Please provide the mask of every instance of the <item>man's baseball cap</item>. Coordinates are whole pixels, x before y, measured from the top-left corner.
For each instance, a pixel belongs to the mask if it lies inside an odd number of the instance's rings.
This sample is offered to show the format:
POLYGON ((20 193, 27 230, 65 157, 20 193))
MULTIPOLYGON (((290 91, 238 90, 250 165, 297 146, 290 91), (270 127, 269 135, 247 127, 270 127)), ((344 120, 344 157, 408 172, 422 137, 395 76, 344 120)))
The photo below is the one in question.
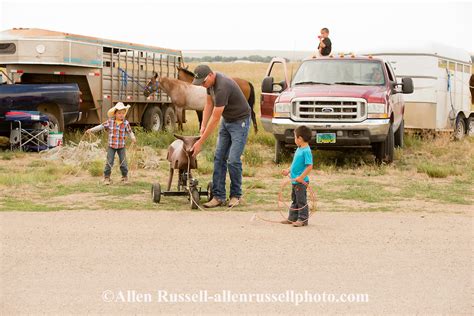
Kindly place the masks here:
POLYGON ((212 71, 208 65, 205 65, 201 64, 196 67, 194 71, 195 76, 193 81, 193 85, 202 85, 205 79, 212 71))

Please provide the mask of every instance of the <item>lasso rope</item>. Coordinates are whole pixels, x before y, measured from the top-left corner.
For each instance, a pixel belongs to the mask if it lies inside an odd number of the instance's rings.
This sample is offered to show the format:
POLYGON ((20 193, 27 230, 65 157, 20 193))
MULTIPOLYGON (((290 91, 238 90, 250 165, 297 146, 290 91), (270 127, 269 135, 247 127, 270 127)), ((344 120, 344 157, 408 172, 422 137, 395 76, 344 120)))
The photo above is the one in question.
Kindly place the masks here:
MULTIPOLYGON (((305 205, 299 208, 293 208, 287 203, 283 202, 283 188, 290 182, 296 180, 289 178, 282 181, 278 195, 278 199, 277 203, 279 208, 279 212, 283 219, 288 219, 283 213, 281 209, 283 204, 289 211, 297 211, 310 206, 308 200, 305 205)), ((188 163, 187 172, 188 175, 187 180, 187 188, 189 195, 191 201, 202 211, 209 211, 201 207, 200 202, 195 200, 192 194, 190 184, 190 166, 191 160, 188 152, 183 148, 182 150, 184 151, 188 159, 188 163)), ((301 184, 304 184, 309 192, 311 198, 310 199, 312 205, 311 210, 308 215, 308 219, 315 213, 316 209, 316 197, 315 193, 306 181, 301 184)), ((259 219, 266 222, 275 223, 280 223, 280 221, 272 220, 267 219, 262 217, 255 213, 252 217, 250 221, 252 221, 255 219, 259 219)), ((229 210, 233 210, 231 209, 241 203, 237 203, 232 205, 227 208, 229 210)), ((248 191, 256 187, 256 183, 247 188, 248 191)), ((243 192, 239 200, 240 201, 243 197, 245 193, 243 192)), ((295 222, 289 221, 293 223, 295 222)))

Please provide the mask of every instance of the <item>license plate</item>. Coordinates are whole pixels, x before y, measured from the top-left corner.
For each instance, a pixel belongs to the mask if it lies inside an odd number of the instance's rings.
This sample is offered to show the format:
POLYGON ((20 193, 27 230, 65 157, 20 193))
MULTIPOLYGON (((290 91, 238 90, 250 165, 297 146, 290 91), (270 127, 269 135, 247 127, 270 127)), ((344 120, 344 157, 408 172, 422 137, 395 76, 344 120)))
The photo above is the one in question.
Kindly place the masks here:
POLYGON ((336 134, 334 133, 317 133, 316 136, 316 143, 323 144, 336 143, 336 134))

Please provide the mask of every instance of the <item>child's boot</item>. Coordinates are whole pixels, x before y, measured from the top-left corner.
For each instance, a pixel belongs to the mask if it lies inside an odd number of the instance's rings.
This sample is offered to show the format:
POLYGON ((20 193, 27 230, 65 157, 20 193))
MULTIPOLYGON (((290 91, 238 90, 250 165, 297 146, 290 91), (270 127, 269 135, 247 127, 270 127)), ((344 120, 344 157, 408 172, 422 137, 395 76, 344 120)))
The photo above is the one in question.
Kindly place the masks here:
POLYGON ((124 184, 128 184, 128 176, 122 176, 121 182, 124 184))
POLYGON ((103 184, 105 185, 109 185, 111 184, 111 180, 110 177, 104 177, 103 184))
POLYGON ((293 223, 293 227, 301 227, 306 226, 308 225, 308 221, 306 221, 308 220, 304 221, 299 220, 293 223))

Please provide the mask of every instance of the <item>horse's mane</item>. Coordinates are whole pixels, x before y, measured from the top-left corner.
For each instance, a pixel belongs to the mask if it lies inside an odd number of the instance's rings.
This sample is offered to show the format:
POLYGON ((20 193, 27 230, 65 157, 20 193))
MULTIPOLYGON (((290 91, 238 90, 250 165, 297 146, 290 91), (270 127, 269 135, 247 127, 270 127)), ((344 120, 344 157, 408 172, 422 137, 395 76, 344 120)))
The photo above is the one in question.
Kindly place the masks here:
POLYGON ((184 71, 185 73, 193 77, 196 75, 191 71, 187 69, 180 66, 178 66, 178 70, 184 71))

